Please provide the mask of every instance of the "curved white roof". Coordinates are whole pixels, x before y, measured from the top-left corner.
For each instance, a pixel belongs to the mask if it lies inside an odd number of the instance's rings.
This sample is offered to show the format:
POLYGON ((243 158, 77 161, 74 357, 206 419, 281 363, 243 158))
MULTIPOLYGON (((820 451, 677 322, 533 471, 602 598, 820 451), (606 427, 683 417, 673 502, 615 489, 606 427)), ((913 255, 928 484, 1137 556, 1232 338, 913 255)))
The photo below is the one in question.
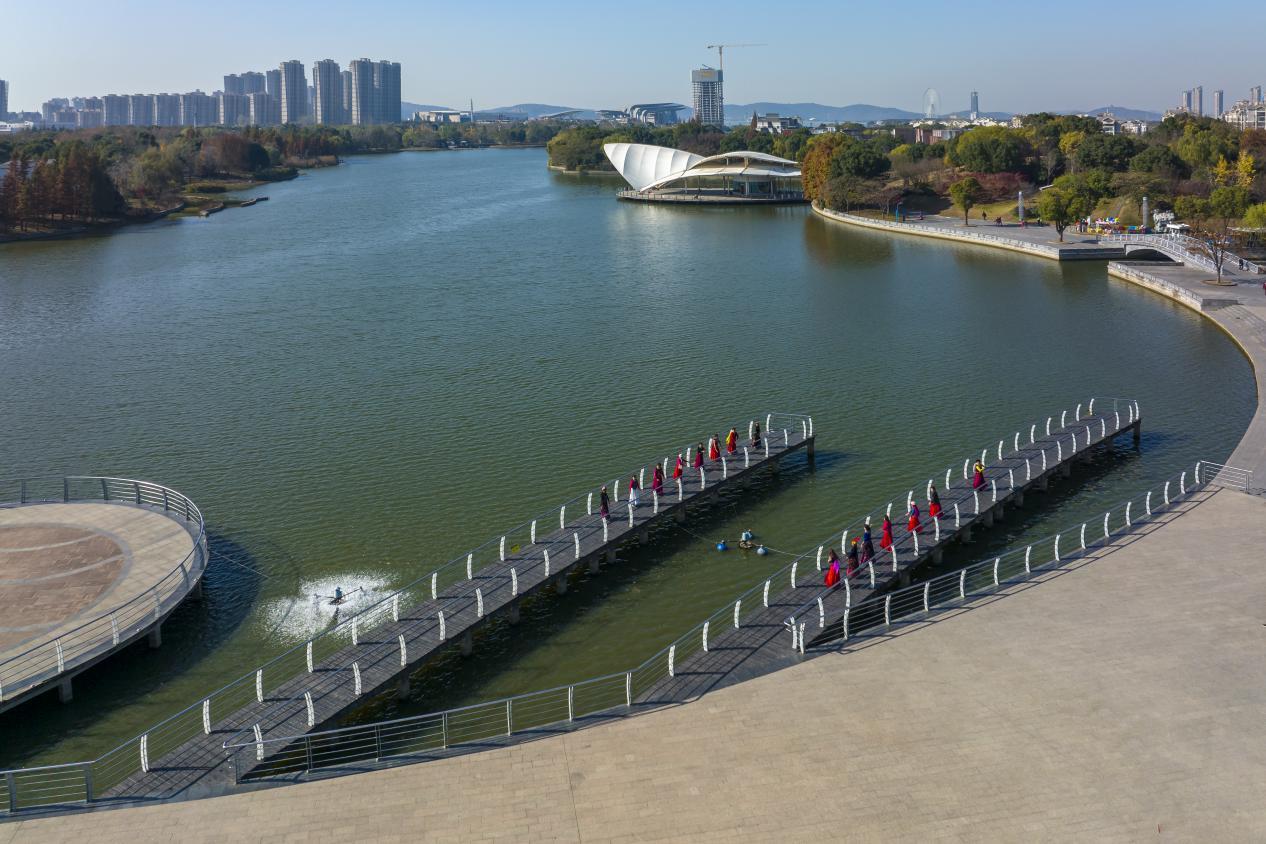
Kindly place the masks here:
POLYGON ((619 174, 636 190, 642 190, 672 174, 684 171, 705 159, 701 156, 681 150, 652 145, 627 143, 605 143, 603 150, 619 174))
POLYGON ((651 145, 626 143, 604 144, 604 152, 615 168, 635 190, 641 191, 661 187, 688 176, 746 176, 762 178, 797 178, 801 176, 800 166, 797 162, 760 152, 750 151, 734 151, 706 157, 680 150, 651 145))

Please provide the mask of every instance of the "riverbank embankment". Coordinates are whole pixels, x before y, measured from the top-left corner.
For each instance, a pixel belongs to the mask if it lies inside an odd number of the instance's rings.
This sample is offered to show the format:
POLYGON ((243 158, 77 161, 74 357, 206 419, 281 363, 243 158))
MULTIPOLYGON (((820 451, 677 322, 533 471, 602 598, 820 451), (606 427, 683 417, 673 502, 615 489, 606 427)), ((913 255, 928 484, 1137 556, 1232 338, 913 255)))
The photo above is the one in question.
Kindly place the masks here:
POLYGON ((1014 224, 995 225, 986 221, 965 227, 961 219, 931 215, 919 222, 900 222, 828 210, 814 203, 813 212, 824 218, 861 227, 909 235, 957 241, 1018 252, 1054 260, 1099 260, 1124 257, 1124 247, 1120 245, 1103 245, 1094 237, 1060 241, 1054 228, 1046 226, 1021 226, 1014 224))

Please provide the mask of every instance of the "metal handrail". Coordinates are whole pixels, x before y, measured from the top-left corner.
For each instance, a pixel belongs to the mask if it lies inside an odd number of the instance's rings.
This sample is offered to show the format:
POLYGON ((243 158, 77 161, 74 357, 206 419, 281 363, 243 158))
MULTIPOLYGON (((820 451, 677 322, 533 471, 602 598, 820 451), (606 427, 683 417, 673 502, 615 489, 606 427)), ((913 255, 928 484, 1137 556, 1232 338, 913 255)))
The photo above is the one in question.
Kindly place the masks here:
MULTIPOLYGON (((355 762, 405 756, 544 727, 573 722, 579 717, 633 707, 635 677, 642 687, 672 675, 672 654, 704 625, 698 624, 693 630, 630 671, 609 674, 576 683, 428 714, 295 735, 224 744, 239 779, 242 772, 237 756, 253 747, 257 762, 266 758, 265 747, 297 745, 293 754, 277 753, 251 773, 256 777, 333 767, 355 762), (575 707, 576 691, 623 679, 624 700, 587 709, 575 707), (467 713, 482 713, 478 734, 451 741, 452 721, 467 713), (537 702, 538 708, 550 705, 552 696, 557 715, 516 727, 516 715, 530 702, 537 702), (354 740, 359 736, 372 736, 372 743, 360 742, 339 749, 338 739, 354 740), (649 666, 663 665, 667 653, 668 665, 649 677, 641 673, 649 666)), ((1126 500, 1123 526, 1114 532, 1105 513, 1104 535, 1085 540, 1088 522, 954 572, 886 595, 884 601, 875 601, 847 610, 839 631, 845 640, 860 632, 859 622, 872 621, 869 627, 890 626, 894 620, 930 613, 934 609, 994 591, 1022 574, 1029 576, 1055 563, 1073 558, 1163 511, 1213 481, 1208 470, 1219 465, 1198 460, 1190 485, 1185 471, 1163 482, 1163 495, 1153 507, 1153 489, 1138 497, 1144 505, 1137 519, 1130 514, 1134 498, 1126 500), (1052 540, 1052 558, 1034 564, 1033 547, 1052 540), (1073 533, 1078 542, 1060 554, 1058 538, 1073 533), (855 621, 849 615, 864 609, 874 617, 855 621)), ((805 652, 805 625, 792 623, 794 646, 801 654, 805 652)))
MULTIPOLYGON (((549 690, 535 691, 470 706, 395 720, 391 723, 420 724, 458 712, 504 706, 507 712, 507 721, 512 723, 514 702, 527 700, 566 688, 573 689, 624 675, 627 687, 626 705, 631 706, 637 687, 646 688, 671 675, 679 653, 688 656, 687 650, 690 646, 703 643, 701 637, 715 624, 741 617, 743 603, 756 596, 760 595, 762 608, 768 605, 770 584, 777 582, 792 582, 783 578, 796 573, 800 564, 813 556, 815 551, 811 548, 780 569, 757 583, 637 666, 623 673, 616 673, 549 690)), ((256 762, 264 762, 266 746, 304 741, 310 746, 308 735, 346 735, 365 729, 366 724, 308 734, 253 738, 240 741, 234 740, 247 731, 243 730, 225 740, 223 746, 234 763, 235 775, 242 773, 235 757, 246 748, 255 748, 256 762)), ((1125 406, 1128 422, 1140 419, 1138 401, 1109 397, 1092 397, 1086 406, 1092 415, 1095 403, 1111 402, 1115 413, 1125 406)), ((881 512, 877 510, 852 522, 844 530, 852 530, 881 512)), ((1074 421, 1082 419, 1080 403, 1073 412, 1074 421)), ((780 597, 796 587, 780 590, 774 598, 780 597)), ((1056 416, 1047 417, 1046 425, 1052 424, 1056 416)), ((841 534, 838 529, 831 532, 830 538, 841 534)), ((1032 430, 1036 430, 1040 423, 1032 422, 1032 430)), ((817 545, 816 552, 820 557, 822 546, 817 545)), ((1002 448, 1005 441, 1000 441, 997 447, 1002 448)), ((574 706, 568 710, 574 717, 574 706)), ((569 692, 569 700, 575 696, 569 692)), ((957 464, 948 471, 957 469, 957 464)))
MULTIPOLYGON (((1121 502, 1104 513, 1103 520, 1086 521, 975 564, 884 595, 882 599, 845 607, 840 621, 827 624, 825 614, 819 610, 816 638, 824 635, 838 623, 840 635, 845 641, 864 627, 890 627, 894 619, 930 614, 932 608, 995 589, 1021 575, 1030 576, 1034 571, 1082 554, 1089 549, 1107 543, 1109 539, 1162 512, 1197 489, 1213 484, 1218 465, 1200 459, 1194 466, 1189 484, 1187 470, 1169 477, 1158 485, 1161 494, 1153 501, 1154 489, 1121 502), (1051 544, 1051 558, 1037 563, 1033 562, 1033 549, 1051 544), (1112 514, 1118 512, 1118 527, 1113 527, 1112 514), (1061 557, 1060 544, 1066 537, 1068 541, 1061 557), (1096 531, 1088 541, 1087 532, 1092 526, 1096 531), (1140 505, 1138 510, 1132 509, 1136 502, 1140 505), (983 582, 977 576, 987 574, 983 582), (861 619, 854 619, 854 613, 861 615, 861 619)), ((792 635, 792 649, 804 654, 808 622, 799 621, 803 608, 783 623, 792 635)))
MULTIPOLYGON (((228 713, 260 698, 263 692, 263 670, 271 668, 269 676, 277 675, 284 679, 269 685, 270 690, 305 669, 308 657, 316 659, 315 646, 329 644, 337 637, 347 635, 358 621, 389 606, 392 600, 420 584, 438 583, 439 573, 461 567, 463 580, 468 562, 474 572, 474 552, 499 544, 501 537, 489 541, 443 565, 330 628, 276 656, 255 669, 227 683, 208 695, 94 759, 38 768, 0 770, 0 811, 8 804, 10 812, 19 809, 19 794, 15 789, 26 771, 83 771, 83 776, 75 796, 64 799, 37 799, 40 805, 94 800, 94 794, 105 790, 137 772, 148 772, 150 760, 200 734, 211 734, 212 704, 228 713)), ((813 421, 810 415, 767 411, 758 417, 763 422, 766 436, 775 430, 799 427, 805 438, 813 435, 813 421)), ((531 527, 539 518, 506 532, 502 538, 531 527)), ((561 505, 560 510, 585 498, 589 493, 581 493, 561 505)), ((335 653, 343 645, 330 644, 328 653, 335 653)), ((545 513, 552 521, 555 510, 545 513)), ((679 448, 684 453, 694 445, 679 448)))
MULTIPOLYGON (((393 607, 393 600, 420 584, 438 582, 430 580, 432 573, 423 576, 362 610, 314 638, 313 641, 340 630, 347 631, 360 624, 359 619, 368 619, 363 635, 370 636, 373 628, 368 625, 382 620, 374 615, 379 612, 384 619, 387 608, 393 607)), ((764 437, 768 438, 778 429, 787 430, 787 425, 781 423, 799 423, 802 435, 806 439, 813 434, 813 423, 811 415, 781 412, 767 412, 764 416, 750 422, 764 421, 764 437)), ((540 516, 509 530, 499 538, 494 538, 477 547, 466 555, 458 557, 441 567, 436 572, 458 565, 468 566, 466 573, 471 575, 475 570, 471 561, 471 554, 496 545, 499 551, 505 546, 507 539, 517 531, 527 531, 534 537, 535 523, 546 516, 540 516)), ((512 588, 512 582, 506 577, 503 582, 483 590, 484 599, 489 598, 498 588, 512 588)), ((583 499, 588 502, 594 491, 579 494, 562 505, 562 509, 583 499)), ((627 474, 640 475, 647 467, 652 468, 662 462, 658 460, 627 474)), ((235 735, 252 730, 254 725, 242 724, 235 735)), ((296 704, 302 696, 292 696, 280 705, 296 704)), ((694 446, 687 446, 677 449, 677 453, 689 455, 694 446)), ((619 501, 619 478, 614 482, 615 502, 619 501)), ((463 607, 470 607, 477 599, 469 596, 463 607)), ((665 467, 674 458, 671 454, 662 461, 665 467)), ((401 604, 398 611, 403 613, 411 607, 401 604)), ((552 518, 555 510, 551 508, 545 515, 552 518)), ((306 643, 293 649, 306 648, 306 643)), ((257 671, 268 667, 268 662, 257 671)), ((706 436, 704 441, 711 442, 706 436)))
MULTIPOLYGON (((1105 403, 1109 401, 1113 402, 1113 412, 1118 413, 1123 402, 1127 410, 1127 415, 1123 418, 1126 423, 1125 428, 1118 426, 1119 430, 1112 432, 1115 434, 1135 423, 1141 418, 1141 411, 1136 400, 1122 398, 1104 397, 1091 397, 1088 407, 1088 414, 1093 415, 1093 409, 1096 402, 1105 403)), ((1013 455, 1026 445, 1033 445, 1036 439, 1030 439, 1028 443, 1021 444, 1024 438, 1021 430, 1017 432, 1010 442, 1000 439, 996 454, 997 460, 1002 461, 1004 452, 1004 445, 1008 444, 1012 446, 1008 453, 1013 455)), ((810 609, 819 607, 817 597, 796 608, 790 615, 795 616, 810 609)), ((1061 424, 1058 429, 1049 428, 1056 418, 1052 415, 1048 417, 1045 430, 1066 431, 1068 426, 1061 424)), ((1082 405, 1078 404, 1073 413, 1072 423, 1079 423, 1083 417, 1081 413, 1082 405)), ((845 530, 850 530, 861 524, 869 523, 874 514, 872 513, 852 524, 845 530)), ((877 561, 885 552, 881 550, 869 563, 874 567, 877 561)), ((958 466, 952 466, 944 475, 947 481, 953 471, 958 466)), ((1034 424, 1030 429, 1030 436, 1035 437, 1038 425, 1034 424)), ((895 569, 896 561, 892 551, 887 552, 892 560, 895 569)), ((1074 442, 1073 449, 1069 454, 1076 453, 1076 438, 1074 433, 1074 442)), ((819 558, 826 542, 817 549, 819 558)), ((937 479, 933 478, 927 481, 927 485, 932 485, 937 479)), ((1061 415, 1061 423, 1065 420, 1066 413, 1061 415)), ((942 489, 950 489, 947 483, 942 489)), ((983 453, 981 463, 985 462, 983 453)), ((836 535, 832 534, 828 540, 836 535)))
MULTIPOLYGON (((1207 246, 1200 240, 1186 235, 1153 233, 1146 234, 1107 233, 1100 237, 1108 242, 1137 243, 1154 246, 1166 251, 1178 253, 1183 259, 1211 271, 1217 272, 1217 263, 1201 251, 1207 246)), ((1244 271, 1256 274, 1264 272, 1260 265, 1227 251, 1223 258, 1223 268, 1229 260, 1237 263, 1243 261, 1244 271)))
POLYGON ((74 669, 75 663, 100 652, 108 641, 110 649, 140 631, 129 629, 139 621, 143 631, 170 609, 165 603, 174 594, 181 601, 188 591, 180 588, 197 579, 207 564, 206 525, 200 510, 188 497, 171 488, 148 481, 101 476, 44 476, 0 481, 0 488, 17 484, 19 500, 0 505, 6 507, 40 503, 96 500, 128 506, 162 507, 165 514, 174 511, 189 522, 196 518, 197 530, 192 549, 177 565, 149 589, 126 602, 48 640, 36 644, 0 662, 0 702, 21 695, 37 684, 41 675, 58 676, 74 669), (50 498, 31 498, 31 485, 56 481, 61 494, 50 498), (82 482, 88 482, 94 495, 79 495, 82 482))

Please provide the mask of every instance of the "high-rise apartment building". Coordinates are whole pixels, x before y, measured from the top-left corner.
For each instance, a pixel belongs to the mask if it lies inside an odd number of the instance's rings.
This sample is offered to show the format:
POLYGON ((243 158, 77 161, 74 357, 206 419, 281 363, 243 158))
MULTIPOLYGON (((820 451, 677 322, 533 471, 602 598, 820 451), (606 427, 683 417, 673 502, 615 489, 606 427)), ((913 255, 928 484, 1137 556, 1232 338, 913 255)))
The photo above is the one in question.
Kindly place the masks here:
POLYGON ((243 82, 242 78, 237 74, 228 74, 223 77, 223 93, 228 94, 244 94, 243 82))
POLYGON ((281 120, 282 124, 293 124, 301 122, 306 114, 307 94, 307 83, 303 63, 297 60, 291 60, 281 63, 279 70, 280 76, 280 98, 281 120))
POLYGON ((351 99, 352 74, 350 70, 343 70, 340 75, 341 79, 342 114, 345 123, 351 123, 352 108, 351 99))
POLYGON ((138 95, 128 95, 128 124, 135 126, 155 126, 154 103, 154 97, 150 95, 138 95))
POLYGON ((367 57, 349 62, 349 72, 351 76, 351 123, 355 125, 365 125, 376 123, 377 109, 375 103, 374 71, 372 62, 367 57))
POLYGON ((266 91, 266 82, 265 75, 260 72, 245 72, 240 75, 242 89, 241 93, 247 95, 266 91))
POLYGON ((398 123, 402 120, 401 97, 401 68, 400 63, 383 60, 375 64, 375 86, 378 90, 379 122, 385 124, 398 123))
POLYGON ((162 126, 175 126, 180 125, 181 116, 180 103, 180 96, 173 94, 154 94, 153 99, 153 125, 162 126))
POLYGON ((265 72, 265 92, 279 100, 281 92, 281 70, 269 70, 265 72))
POLYGON ((217 125, 218 120, 218 104, 214 98, 200 91, 179 95, 180 125, 197 127, 217 125))
POLYGON ((1194 90, 1194 110, 1197 116, 1204 116, 1203 101, 1203 86, 1197 86, 1194 90))
POLYGON ((103 123, 107 126, 117 126, 128 125, 130 121, 129 114, 129 98, 121 95, 107 95, 102 98, 103 123))
POLYGON ((1261 103, 1263 102, 1263 86, 1256 86, 1250 89, 1250 102, 1254 104, 1261 103))
POLYGON ((0 119, 7 119, 8 111, 9 87, 8 82, 4 80, 0 80, 0 119))
POLYGON ((257 92, 247 95, 248 109, 247 123, 251 125, 266 126, 276 125, 281 122, 279 106, 276 98, 265 92, 257 92))
POLYGON ((1188 90, 1182 92, 1181 102, 1181 106, 1186 112, 1193 112, 1193 90, 1188 90))
POLYGON ((1216 90, 1213 94, 1213 109, 1212 116, 1215 118, 1220 118, 1224 112, 1224 90, 1216 90))
POLYGON ((231 127, 247 124, 249 119, 249 95, 239 94, 220 93, 216 98, 217 102, 217 121, 219 125, 231 127))
POLYGON ((724 106, 722 70, 705 67, 691 72, 691 77, 695 120, 703 124, 724 127, 724 106))
POLYGON ((973 120, 977 119, 979 115, 979 105, 978 92, 972 90, 970 97, 970 118, 973 120))
POLYGON ((97 128, 103 126, 104 116, 103 110, 99 108, 82 108, 73 112, 74 116, 74 126, 77 128, 97 128))
POLYGON ((335 125, 347 122, 342 115, 342 88, 343 76, 338 63, 330 59, 316 61, 313 66, 313 81, 314 85, 313 100, 313 111, 314 121, 318 124, 335 125))

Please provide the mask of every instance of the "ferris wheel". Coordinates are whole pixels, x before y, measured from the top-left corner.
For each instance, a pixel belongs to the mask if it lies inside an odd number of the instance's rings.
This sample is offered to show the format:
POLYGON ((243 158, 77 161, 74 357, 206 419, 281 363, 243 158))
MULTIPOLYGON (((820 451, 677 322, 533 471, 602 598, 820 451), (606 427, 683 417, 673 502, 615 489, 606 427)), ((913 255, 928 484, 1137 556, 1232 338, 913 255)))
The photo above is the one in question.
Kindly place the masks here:
POLYGON ((925 118, 934 118, 939 115, 941 104, 940 96, 936 89, 930 87, 925 90, 923 98, 923 113, 925 118))

